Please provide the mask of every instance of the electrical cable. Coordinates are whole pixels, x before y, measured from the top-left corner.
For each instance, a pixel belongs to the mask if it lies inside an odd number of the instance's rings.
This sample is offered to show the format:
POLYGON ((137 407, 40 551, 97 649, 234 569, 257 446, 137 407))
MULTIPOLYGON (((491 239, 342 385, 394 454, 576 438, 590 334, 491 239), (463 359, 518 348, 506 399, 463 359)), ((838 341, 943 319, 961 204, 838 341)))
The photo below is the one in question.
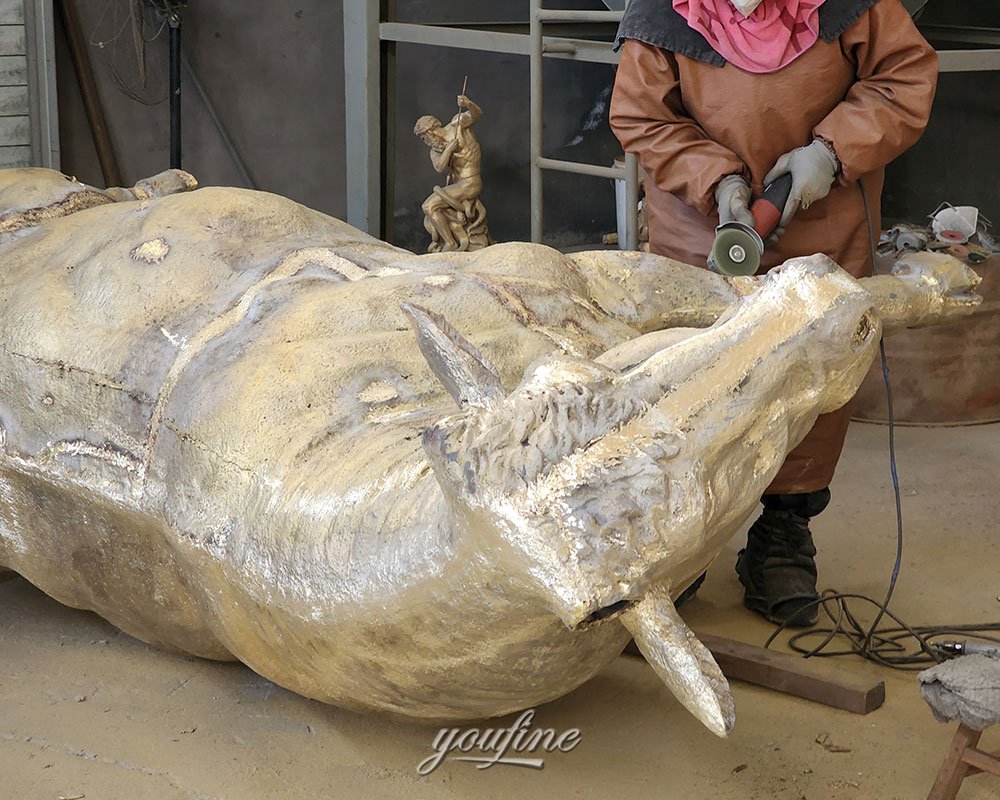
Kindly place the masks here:
MULTIPOLYGON (((824 590, 813 603, 828 616, 832 624, 795 633, 786 643, 789 648, 807 658, 857 655, 886 667, 903 670, 920 670, 949 658, 942 651, 935 649, 933 640, 943 636, 963 635, 989 642, 1000 642, 1000 637, 988 635, 1000 632, 1000 623, 918 626, 908 625, 889 609, 901 569, 904 543, 904 532, 900 486, 897 467, 895 433, 894 401, 891 377, 883 337, 879 347, 888 408, 888 438, 890 469, 896 510, 896 554, 886 594, 881 603, 865 595, 824 590), (862 624, 847 602, 854 600, 877 608, 876 616, 870 625, 862 624), (834 641, 847 640, 845 649, 827 650, 834 641), (814 637, 822 637, 819 643, 809 648, 804 642, 814 637), (879 627, 886 616, 896 623, 893 627, 879 627), (903 642, 912 641, 916 643, 907 647, 903 642)), ((859 179, 858 184, 863 199, 868 229, 873 274, 878 274, 875 232, 868 199, 863 183, 859 179)), ((766 649, 788 625, 784 623, 777 627, 764 644, 766 649)))
POLYGON ((156 106, 169 98, 166 76, 158 57, 151 57, 148 48, 159 42, 158 47, 166 48, 162 35, 168 26, 168 21, 158 5, 150 0, 107 0, 90 36, 90 44, 97 48, 97 56, 103 63, 116 87, 130 99, 147 106, 156 106), (126 34, 130 34, 128 45, 122 44, 126 34))

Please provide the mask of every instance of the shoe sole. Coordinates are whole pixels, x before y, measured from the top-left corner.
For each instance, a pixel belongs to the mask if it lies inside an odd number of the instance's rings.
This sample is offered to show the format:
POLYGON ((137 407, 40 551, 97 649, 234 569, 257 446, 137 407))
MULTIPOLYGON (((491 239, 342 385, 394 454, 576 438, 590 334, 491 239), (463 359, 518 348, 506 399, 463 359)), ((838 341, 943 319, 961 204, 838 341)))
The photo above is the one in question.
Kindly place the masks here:
POLYGON ((744 600, 744 606, 750 611, 762 617, 771 623, 777 625, 781 625, 789 629, 799 629, 813 627, 818 621, 818 613, 811 617, 807 621, 795 618, 799 615, 794 615, 787 621, 769 613, 766 609, 756 605, 751 601, 744 600))

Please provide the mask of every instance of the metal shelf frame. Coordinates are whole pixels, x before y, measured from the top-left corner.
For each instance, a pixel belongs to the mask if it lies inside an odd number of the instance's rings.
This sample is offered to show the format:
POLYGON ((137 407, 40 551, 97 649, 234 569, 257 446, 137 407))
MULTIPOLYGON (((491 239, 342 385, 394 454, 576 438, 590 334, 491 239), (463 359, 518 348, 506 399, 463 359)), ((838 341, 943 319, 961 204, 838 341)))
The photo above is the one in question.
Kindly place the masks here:
MULTIPOLYGON (((530 141, 531 187, 530 194, 531 242, 541 243, 543 239, 544 207, 544 170, 550 170, 625 181, 625 225, 624 238, 619 242, 621 249, 636 250, 639 244, 639 230, 638 209, 640 183, 638 159, 634 154, 625 154, 623 168, 609 167, 545 158, 543 144, 543 66, 546 55, 565 55, 584 60, 580 55, 582 40, 550 38, 544 37, 544 24, 549 23, 579 23, 620 22, 623 12, 607 11, 579 11, 548 9, 542 8, 542 0, 530 0, 530 141)), ((604 44, 605 55, 613 49, 604 44)))
MULTIPOLYGON (((479 27, 394 22, 393 0, 361 0, 344 4, 346 104, 347 184, 347 222, 383 239, 391 236, 392 176, 392 145, 395 135, 394 113, 395 49, 398 42, 527 56, 530 60, 531 219, 532 241, 540 242, 543 234, 543 171, 550 170, 625 181, 628 206, 637 208, 640 184, 637 157, 626 154, 624 167, 618 168, 545 158, 542 146, 543 119, 542 70, 545 57, 591 63, 618 64, 618 57, 607 40, 595 41, 591 39, 544 35, 543 25, 552 24, 565 31, 568 26, 617 25, 623 12, 543 9, 540 0, 532 0, 527 33, 493 29, 490 25, 479 27)), ((633 249, 638 245, 638 212, 627 214, 626 233, 622 246, 633 249)))
MULTIPOLYGON (((347 222, 380 238, 390 238, 393 206, 393 156, 395 132, 395 52, 397 43, 403 43, 529 56, 530 63, 531 178, 531 241, 542 241, 544 215, 543 171, 552 170, 626 181, 628 209, 638 208, 639 172, 636 157, 627 155, 624 169, 545 158, 542 148, 542 76, 544 59, 551 58, 616 65, 619 58, 607 41, 568 35, 546 35, 546 30, 592 36, 599 32, 613 32, 623 12, 544 9, 541 0, 531 0, 528 23, 440 24, 395 22, 395 0, 352 0, 344 3, 347 182, 347 222)), ((1000 71, 1000 29, 922 25, 925 34, 943 41, 967 42, 981 46, 977 49, 938 49, 941 72, 1000 71)), ((638 236, 638 214, 628 213, 624 248, 635 248, 638 236)))

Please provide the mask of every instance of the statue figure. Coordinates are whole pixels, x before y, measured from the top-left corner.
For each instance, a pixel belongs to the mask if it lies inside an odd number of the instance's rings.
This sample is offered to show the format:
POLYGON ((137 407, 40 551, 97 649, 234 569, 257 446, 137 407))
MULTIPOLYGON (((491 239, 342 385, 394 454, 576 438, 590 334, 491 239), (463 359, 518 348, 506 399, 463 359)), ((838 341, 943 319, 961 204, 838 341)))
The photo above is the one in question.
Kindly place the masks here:
POLYGON ((482 189, 481 166, 481 148, 471 128, 483 115, 482 109, 463 93, 457 97, 459 112, 444 126, 435 116, 423 116, 416 123, 414 132, 430 149, 430 156, 433 167, 438 173, 447 173, 448 179, 444 187, 435 186, 432 193, 422 204, 425 228, 433 238, 427 252, 475 251, 493 244, 487 225, 486 210, 479 198, 482 189))
POLYGON ((235 188, 188 189, 194 181, 159 181, 157 192, 103 194, 48 170, 0 170, 0 220, 19 220, 0 235, 0 573, 15 571, 67 606, 89 609, 151 645, 212 659, 237 660, 291 691, 344 707, 433 720, 483 718, 535 706, 578 688, 617 657, 631 637, 679 700, 720 737, 734 725, 734 704, 723 673, 674 609, 673 599, 704 571, 748 516, 787 455, 823 414, 848 403, 867 373, 883 333, 957 319, 976 310, 978 275, 949 255, 908 254, 891 274, 857 281, 823 255, 789 261, 763 278, 730 279, 649 254, 606 251, 565 255, 543 245, 507 244, 449 257, 413 255, 279 196, 235 188))

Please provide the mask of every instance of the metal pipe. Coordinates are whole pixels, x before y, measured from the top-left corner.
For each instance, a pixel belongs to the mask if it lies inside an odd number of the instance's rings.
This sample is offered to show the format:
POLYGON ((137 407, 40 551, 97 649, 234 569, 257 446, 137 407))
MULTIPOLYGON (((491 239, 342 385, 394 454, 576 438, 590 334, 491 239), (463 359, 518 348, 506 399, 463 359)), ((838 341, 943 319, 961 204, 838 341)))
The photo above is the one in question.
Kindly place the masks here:
POLYGON ((544 200, 542 167, 543 149, 543 47, 542 21, 539 16, 541 8, 541 0, 530 0, 530 38, 531 42, 529 71, 530 75, 530 100, 529 104, 530 134, 530 189, 531 241, 535 243, 542 243, 544 215, 543 204, 544 200))
MULTIPOLYGON (((530 36, 507 32, 462 28, 456 25, 435 25, 411 23, 384 23, 379 26, 379 37, 384 41, 408 43, 520 55, 530 55, 530 36)), ((620 56, 604 41, 557 37, 546 37, 547 57, 569 59, 591 63, 603 63, 617 65, 620 56), (562 43, 571 43, 571 47, 562 43)), ((939 50, 942 72, 984 71, 1000 69, 997 49, 975 50, 939 50)), ((345 5, 345 14, 354 14, 353 4, 349 3, 345 5)), ((359 4, 358 8, 365 8, 365 4, 359 4)), ((993 29, 983 29, 989 34, 993 29)), ((344 38, 353 43, 353 39, 344 38)))
POLYGON ((625 200, 626 204, 626 220, 625 241, 619 244, 626 250, 639 250, 639 200, 640 178, 638 157, 633 153, 627 153, 625 158, 626 186, 625 200))
MULTIPOLYGON (((585 38, 589 40, 598 36, 607 46, 609 37, 616 32, 618 25, 614 23, 552 23, 544 22, 546 35, 563 38, 585 38)), ((457 30, 469 30, 487 33, 503 33, 527 36, 530 25, 525 15, 524 21, 490 22, 459 22, 445 21, 433 23, 434 27, 442 27, 457 30)))
POLYGON ((169 18, 169 58, 170 122, 170 166, 174 169, 182 169, 181 87, 181 18, 175 11, 169 18))
POLYGON ((122 178, 94 75, 80 21, 76 0, 57 0, 71 55, 95 146, 105 185, 109 187, 123 185, 122 178))
POLYGON ((353 0, 343 3, 344 29, 346 175, 347 179, 347 223, 374 236, 381 236, 382 207, 380 189, 383 183, 381 149, 382 126, 381 109, 382 98, 379 31, 380 3, 353 0))
POLYGON ((1000 45, 1000 28, 959 26, 928 24, 921 24, 920 30, 926 38, 954 42, 964 42, 987 45, 1000 45))
POLYGON ((201 100, 227 151, 230 155, 243 181, 247 188, 257 189, 258 185, 252 176, 245 161, 229 134, 215 107, 191 64, 186 51, 182 50, 182 65, 186 72, 188 79, 201 100))
POLYGON ((538 18, 544 22, 570 22, 583 23, 612 22, 616 23, 621 22, 624 12, 616 11, 563 10, 538 9, 538 18))
POLYGON ((557 53, 566 54, 576 54, 578 50, 577 46, 574 42, 567 40, 543 40, 543 54, 553 54, 557 53))
MULTIPOLYGON (((380 89, 380 102, 379 113, 381 121, 380 158, 381 189, 380 194, 380 226, 381 238, 391 243, 394 237, 395 211, 395 192, 397 117, 396 43, 377 41, 380 89)), ((391 21, 396 19, 396 0, 379 0, 381 20, 391 21)))
POLYGON ((538 162, 539 166, 544 169, 603 178, 624 180, 628 180, 628 173, 626 169, 546 158, 540 158, 538 162))
POLYGON ((1000 70, 1000 49, 976 49, 972 50, 938 50, 939 68, 941 73, 958 72, 992 71, 1000 70))
MULTIPOLYGON (((465 29, 454 26, 407 23, 384 22, 379 25, 379 38, 385 42, 397 42, 529 56, 531 51, 531 22, 528 35, 488 30, 465 29)), ((550 36, 544 39, 550 46, 555 45, 557 49, 544 53, 547 57, 616 65, 619 61, 619 54, 614 51, 608 42, 550 36), (562 52, 558 50, 565 43, 571 44, 573 49, 562 52)), ((349 3, 345 5, 345 14, 353 4, 349 3)))

